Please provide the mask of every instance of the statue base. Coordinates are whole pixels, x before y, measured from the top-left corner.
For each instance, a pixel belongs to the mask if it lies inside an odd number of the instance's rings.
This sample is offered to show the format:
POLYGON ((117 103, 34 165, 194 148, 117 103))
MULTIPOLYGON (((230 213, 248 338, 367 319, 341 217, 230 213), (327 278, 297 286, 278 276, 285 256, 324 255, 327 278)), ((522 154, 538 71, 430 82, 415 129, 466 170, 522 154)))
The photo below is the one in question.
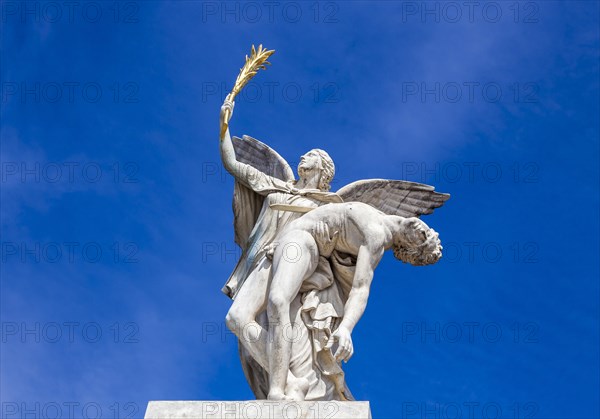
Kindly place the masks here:
POLYGON ((281 418, 292 419, 296 418, 309 419, 372 419, 369 402, 309 401, 296 402, 290 401, 253 400, 251 401, 152 401, 148 403, 144 419, 226 419, 277 419, 281 418))

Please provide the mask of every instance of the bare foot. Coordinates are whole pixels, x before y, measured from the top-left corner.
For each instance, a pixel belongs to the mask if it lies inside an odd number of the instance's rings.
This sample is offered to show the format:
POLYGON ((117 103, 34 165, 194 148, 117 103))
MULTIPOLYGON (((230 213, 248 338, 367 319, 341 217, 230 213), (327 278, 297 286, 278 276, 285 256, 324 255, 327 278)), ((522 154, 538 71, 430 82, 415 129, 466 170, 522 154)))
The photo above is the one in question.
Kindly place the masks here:
POLYGON ((267 398, 268 400, 272 400, 276 401, 283 400, 285 399, 285 395, 282 391, 274 389, 270 390, 268 395, 267 398))
POLYGON ((293 374, 289 374, 285 390, 285 400, 301 401, 305 400, 306 395, 308 392, 310 383, 307 379, 303 378, 296 378, 293 374))

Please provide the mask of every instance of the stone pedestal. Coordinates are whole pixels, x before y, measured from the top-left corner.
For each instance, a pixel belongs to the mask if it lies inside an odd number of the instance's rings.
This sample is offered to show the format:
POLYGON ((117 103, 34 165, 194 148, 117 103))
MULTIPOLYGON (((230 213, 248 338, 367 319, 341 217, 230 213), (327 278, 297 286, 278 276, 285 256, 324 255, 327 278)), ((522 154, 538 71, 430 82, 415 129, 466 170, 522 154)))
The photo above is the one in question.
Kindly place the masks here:
POLYGON ((150 401, 145 414, 145 419, 248 419, 371 419, 369 402, 339 402, 335 401, 323 402, 306 401, 302 402, 284 401, 255 400, 251 401, 150 401))

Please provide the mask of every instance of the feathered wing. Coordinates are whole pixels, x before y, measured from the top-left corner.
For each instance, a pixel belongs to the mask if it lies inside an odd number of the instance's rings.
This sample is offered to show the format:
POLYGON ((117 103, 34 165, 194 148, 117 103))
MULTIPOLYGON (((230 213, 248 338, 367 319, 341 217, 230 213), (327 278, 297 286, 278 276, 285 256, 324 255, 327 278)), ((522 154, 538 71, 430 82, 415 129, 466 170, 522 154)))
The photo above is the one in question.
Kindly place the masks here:
MULTIPOLYGON (((232 142, 235 150, 236 158, 239 162, 250 165, 255 168, 268 175, 285 181, 294 180, 294 175, 291 168, 284 158, 280 156, 277 152, 257 139, 244 135, 243 138, 233 137, 232 142)), ((235 242, 244 250, 245 250, 249 236, 255 224, 263 204, 264 197, 255 192, 236 180, 234 187, 233 207, 234 219, 235 242)))
POLYGON ((435 192, 435 188, 429 185, 399 180, 373 179, 355 181, 343 187, 337 193, 345 202, 356 201, 368 204, 387 214, 408 217, 416 217, 433 213, 434 209, 439 208, 450 198, 449 194, 435 192))
POLYGON ((285 181, 294 180, 294 174, 291 168, 285 159, 269 146, 250 136, 244 135, 243 138, 233 137, 232 140, 237 160, 243 163, 249 164, 264 173, 285 181))

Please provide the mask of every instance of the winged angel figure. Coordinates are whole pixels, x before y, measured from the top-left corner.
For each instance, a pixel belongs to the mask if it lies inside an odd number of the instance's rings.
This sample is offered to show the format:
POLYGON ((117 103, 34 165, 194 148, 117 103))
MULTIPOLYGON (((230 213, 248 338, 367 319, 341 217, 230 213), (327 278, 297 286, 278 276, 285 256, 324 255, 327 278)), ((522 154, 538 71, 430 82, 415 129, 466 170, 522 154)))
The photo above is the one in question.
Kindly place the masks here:
MULTIPOLYGON (((278 153, 263 143, 249 136, 231 138, 228 125, 235 104, 227 98, 221 109, 221 156, 224 167, 235 179, 233 202, 235 241, 242 249, 242 255, 222 291, 234 301, 226 317, 226 324, 239 339, 239 352, 245 375, 257 399, 265 399, 270 396, 269 365, 269 323, 267 313, 269 290, 272 279, 273 255, 277 237, 285 227, 315 208, 334 203, 360 202, 368 205, 385 214, 407 218, 430 214, 449 199, 449 195, 435 192, 433 186, 398 180, 372 179, 356 181, 333 193, 329 191, 335 171, 334 162, 324 150, 313 149, 301 157, 297 170, 298 180, 289 165, 278 153)), ((356 255, 335 250, 319 253, 316 266, 303 281, 299 291, 290 304, 290 317, 293 327, 285 333, 292 343, 285 387, 285 397, 294 400, 354 400, 345 380, 340 358, 348 359, 350 354, 339 349, 334 354, 331 342, 343 319, 357 261, 356 255)), ((331 239, 327 228, 318 223, 314 233, 326 242, 331 239)))

